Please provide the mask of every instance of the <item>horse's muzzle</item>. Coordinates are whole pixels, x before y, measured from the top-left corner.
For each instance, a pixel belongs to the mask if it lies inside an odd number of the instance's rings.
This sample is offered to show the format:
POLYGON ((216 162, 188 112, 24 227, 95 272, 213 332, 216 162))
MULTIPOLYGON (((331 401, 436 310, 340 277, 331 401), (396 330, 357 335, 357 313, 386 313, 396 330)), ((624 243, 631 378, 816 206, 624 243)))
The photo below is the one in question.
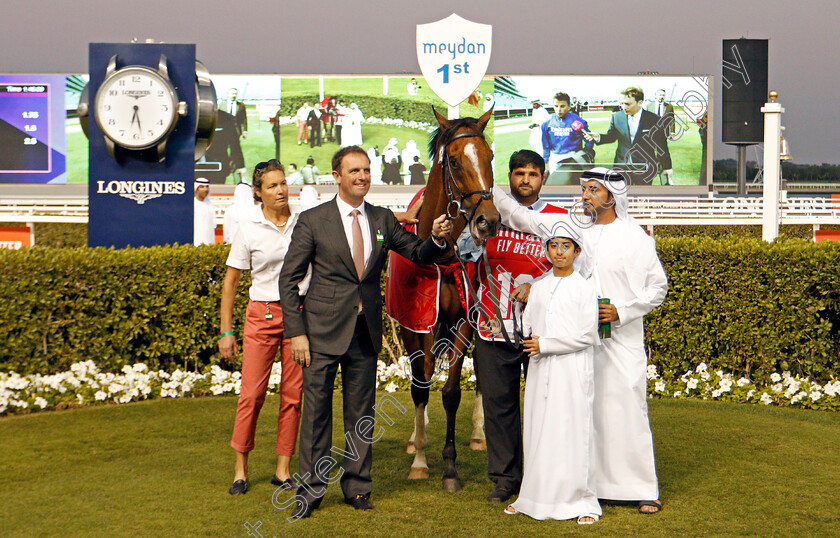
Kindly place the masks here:
POLYGON ((497 235, 500 225, 500 218, 497 211, 492 211, 493 215, 483 213, 478 215, 474 219, 474 223, 472 233, 474 238, 481 242, 497 235))

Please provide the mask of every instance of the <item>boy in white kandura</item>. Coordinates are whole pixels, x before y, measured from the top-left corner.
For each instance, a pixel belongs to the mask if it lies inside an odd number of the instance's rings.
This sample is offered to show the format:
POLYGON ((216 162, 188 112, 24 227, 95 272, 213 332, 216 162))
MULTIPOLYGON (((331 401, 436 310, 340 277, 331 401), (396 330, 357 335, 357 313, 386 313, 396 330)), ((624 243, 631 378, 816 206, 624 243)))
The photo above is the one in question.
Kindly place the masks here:
POLYGON ((530 336, 523 346, 530 358, 524 401, 524 473, 519 498, 505 509, 506 514, 522 513, 539 520, 551 519, 562 520, 577 518, 578 524, 591 524, 597 521, 602 513, 595 490, 593 409, 594 403, 593 348, 597 341, 598 314, 596 289, 593 281, 584 279, 574 266, 585 265, 585 255, 581 255, 581 238, 564 223, 557 223, 546 241, 546 253, 553 267, 533 284, 523 316, 523 333, 530 336))

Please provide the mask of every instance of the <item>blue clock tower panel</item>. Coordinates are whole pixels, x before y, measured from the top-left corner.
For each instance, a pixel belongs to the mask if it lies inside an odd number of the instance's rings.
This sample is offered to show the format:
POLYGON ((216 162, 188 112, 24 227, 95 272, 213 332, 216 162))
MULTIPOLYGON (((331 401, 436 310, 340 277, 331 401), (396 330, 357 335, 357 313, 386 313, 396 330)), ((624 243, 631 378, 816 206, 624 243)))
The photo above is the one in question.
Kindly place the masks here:
POLYGON ((177 44, 117 44, 91 43, 89 50, 90 83, 89 158, 89 209, 88 244, 92 247, 100 246, 121 248, 173 244, 191 244, 193 239, 193 221, 195 125, 197 120, 195 80, 195 45, 177 44), (166 55, 169 77, 176 90, 179 101, 187 102, 187 115, 179 118, 175 128, 167 139, 165 157, 161 163, 149 156, 149 150, 144 155, 117 147, 114 156, 109 155, 103 134, 96 122, 95 96, 106 75, 106 68, 111 57, 117 55, 117 69, 132 65, 141 65, 157 70, 161 54, 166 55))

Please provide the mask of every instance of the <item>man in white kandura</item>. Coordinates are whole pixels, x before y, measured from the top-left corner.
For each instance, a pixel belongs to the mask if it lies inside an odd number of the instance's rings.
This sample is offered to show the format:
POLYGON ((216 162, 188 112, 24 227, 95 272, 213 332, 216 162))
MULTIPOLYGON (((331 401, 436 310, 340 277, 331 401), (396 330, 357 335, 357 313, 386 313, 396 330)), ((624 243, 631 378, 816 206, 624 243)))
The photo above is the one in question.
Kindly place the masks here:
POLYGON ((215 244, 215 210, 209 196, 209 180, 200 176, 194 180, 195 193, 194 197, 194 246, 215 244))
POLYGON ((592 268, 580 271, 585 276, 591 272, 599 298, 609 298, 610 304, 599 305, 599 321, 611 323, 611 338, 603 338, 595 348, 595 403, 594 407, 596 492, 600 499, 638 502, 640 513, 651 514, 661 511, 652 437, 647 411, 646 394, 647 358, 644 343, 643 316, 662 303, 667 292, 667 279, 656 252, 655 243, 628 214, 627 183, 620 173, 603 168, 595 168, 581 175, 583 209, 586 216, 536 213, 518 205, 498 187, 494 187, 493 198, 504 224, 514 228, 546 237, 558 222, 564 222, 581 235, 583 250, 592 256, 592 268))

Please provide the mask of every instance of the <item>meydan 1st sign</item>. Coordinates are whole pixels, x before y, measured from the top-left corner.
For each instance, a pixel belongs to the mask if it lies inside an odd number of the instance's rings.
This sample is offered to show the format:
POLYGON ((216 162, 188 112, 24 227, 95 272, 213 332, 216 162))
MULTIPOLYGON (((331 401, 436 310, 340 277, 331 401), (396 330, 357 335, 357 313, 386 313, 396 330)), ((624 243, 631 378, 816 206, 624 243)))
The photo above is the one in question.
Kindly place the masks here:
POLYGON ((457 106, 471 95, 479 85, 487 70, 491 51, 492 25, 475 23, 462 18, 455 13, 443 19, 432 23, 416 25, 416 43, 418 60, 421 71, 429 87, 445 102, 452 107, 457 106))

